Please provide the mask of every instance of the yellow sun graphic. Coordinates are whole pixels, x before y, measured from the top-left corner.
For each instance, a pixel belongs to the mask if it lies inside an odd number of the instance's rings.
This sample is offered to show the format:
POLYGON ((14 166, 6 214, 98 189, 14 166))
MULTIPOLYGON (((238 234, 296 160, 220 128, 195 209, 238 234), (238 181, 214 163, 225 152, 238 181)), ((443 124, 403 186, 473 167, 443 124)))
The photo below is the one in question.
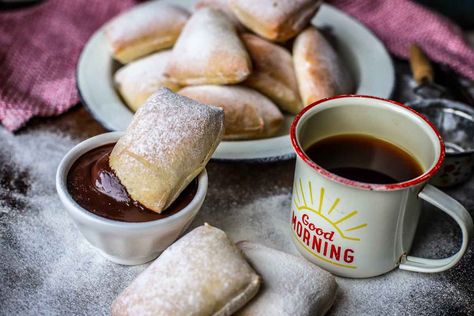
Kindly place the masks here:
POLYGON ((293 203, 298 211, 309 211, 317 215, 331 225, 339 234, 344 239, 356 241, 360 241, 360 238, 353 236, 357 231, 367 226, 367 223, 347 224, 350 222, 355 222, 349 220, 358 214, 358 210, 353 210, 339 218, 334 218, 334 211, 340 202, 340 198, 336 198, 329 207, 325 211, 324 199, 325 201, 325 188, 321 187, 319 191, 319 198, 314 200, 313 187, 311 181, 308 181, 307 189, 305 193, 301 177, 298 182, 294 186, 293 203))

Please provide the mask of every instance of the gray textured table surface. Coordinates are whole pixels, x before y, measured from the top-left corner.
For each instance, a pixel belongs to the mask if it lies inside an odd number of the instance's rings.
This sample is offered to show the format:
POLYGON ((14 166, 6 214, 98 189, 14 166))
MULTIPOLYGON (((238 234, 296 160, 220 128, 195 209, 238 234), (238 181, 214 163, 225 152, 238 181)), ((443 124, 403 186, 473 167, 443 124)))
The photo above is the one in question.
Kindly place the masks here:
MULTIPOLYGON (((65 212, 55 192, 54 181, 55 170, 62 156, 74 145, 83 139, 103 131, 80 106, 59 118, 36 120, 14 136, 0 128, 0 315, 107 315, 112 300, 146 265, 131 267, 116 265, 105 260, 84 240, 65 212)), ((219 163, 209 163, 208 168, 210 182, 208 196, 193 226, 199 225, 206 221, 223 229, 235 240, 248 239, 263 243, 292 253, 296 252, 286 231, 294 160, 263 165, 219 163)), ((401 271, 394 271, 382 276, 365 280, 337 279, 339 287, 335 304, 329 315, 474 315, 474 274, 473 266, 474 248, 472 243, 460 264, 447 272, 436 274, 424 274, 401 271)), ((435 257, 447 256, 455 251, 460 243, 460 232, 451 220, 436 210, 424 209, 413 249, 415 255, 435 257)), ((474 178, 467 183, 447 191, 474 213, 474 178)), ((404 100, 407 96, 406 64, 398 63, 399 83, 394 98, 404 100)))

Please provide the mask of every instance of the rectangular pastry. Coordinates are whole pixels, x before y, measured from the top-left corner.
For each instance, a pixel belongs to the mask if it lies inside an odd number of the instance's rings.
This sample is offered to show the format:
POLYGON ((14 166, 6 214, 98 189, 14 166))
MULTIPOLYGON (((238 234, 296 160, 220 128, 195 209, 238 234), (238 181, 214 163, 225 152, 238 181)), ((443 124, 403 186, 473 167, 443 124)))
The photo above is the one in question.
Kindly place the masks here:
POLYGON ((171 50, 163 50, 143 58, 133 61, 120 69, 115 73, 114 78, 115 84, 122 97, 130 108, 135 111, 154 93, 161 87, 165 87, 174 91, 178 90, 178 86, 167 81, 163 76, 164 70, 171 54, 171 50))
POLYGON ((285 48, 267 41, 250 33, 245 33, 241 37, 248 50, 252 60, 254 70, 246 80, 244 84, 260 92, 265 95, 273 101, 283 110, 293 114, 298 113, 302 108, 302 102, 298 90, 298 86, 294 69, 292 56, 285 48))
POLYGON ((263 95, 256 91, 246 87, 234 85, 225 86, 209 85, 203 85, 201 86, 190 86, 182 89, 178 93, 200 102, 211 105, 217 106, 223 109, 225 114, 224 124, 225 128, 224 139, 252 139, 268 137, 275 135, 279 130, 283 122, 283 115, 275 104, 263 95))
POLYGON ((231 315, 248 302, 258 291, 260 284, 260 278, 249 265, 233 242, 229 240, 224 232, 209 225, 204 225, 195 229, 177 241, 166 250, 117 297, 112 305, 112 316, 119 316, 134 315, 147 316, 191 315, 196 316, 224 316, 231 315))
POLYGON ((307 105, 321 99, 341 94, 352 93, 352 81, 348 71, 335 50, 319 31, 315 27, 311 26, 298 35, 295 40, 293 46, 293 57, 295 70, 300 92, 304 105, 307 105))
POLYGON ((161 1, 149 1, 121 14, 110 21, 105 28, 105 34, 109 47, 114 58, 124 64, 138 58, 159 50, 172 47, 188 19, 189 15, 188 11, 179 6, 161 1))
POLYGON ((220 108, 205 105, 183 96, 176 94, 165 88, 161 88, 146 101, 148 102, 139 108, 125 133, 115 145, 109 159, 110 166, 127 190, 132 199, 139 202, 148 208, 159 213, 166 209, 179 195, 182 191, 204 168, 220 141, 224 131, 224 113, 220 108))
POLYGON ((333 275, 301 257, 297 257, 262 245, 244 241, 238 243, 238 247, 243 251, 245 256, 250 263, 263 278, 263 285, 256 297, 235 314, 239 316, 295 315, 302 316, 319 316, 325 314, 333 304, 336 297, 337 284, 333 275))

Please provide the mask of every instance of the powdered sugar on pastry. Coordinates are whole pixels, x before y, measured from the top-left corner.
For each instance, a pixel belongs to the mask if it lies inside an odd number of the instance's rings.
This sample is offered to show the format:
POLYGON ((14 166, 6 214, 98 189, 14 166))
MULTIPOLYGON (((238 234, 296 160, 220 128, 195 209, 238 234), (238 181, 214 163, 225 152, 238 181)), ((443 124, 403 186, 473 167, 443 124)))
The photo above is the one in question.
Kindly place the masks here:
POLYGON ((323 1, 317 0, 229 0, 230 7, 239 20, 247 27, 259 35, 265 38, 276 41, 283 42, 291 38, 300 32, 309 22, 323 1))
POLYGON ((176 94, 165 88, 161 88, 137 111, 131 123, 124 134, 116 144, 110 156, 110 165, 132 198, 149 208, 159 213, 171 204, 181 192, 204 168, 221 139, 223 134, 224 112, 219 108, 205 105, 185 97, 176 94))
POLYGON ((164 70, 171 54, 171 50, 164 50, 141 59, 132 62, 121 68, 115 73, 114 80, 118 90, 130 108, 135 111, 155 92, 161 87, 166 87, 172 90, 177 90, 179 86, 166 81, 163 75, 164 70))
POLYGON ((194 13, 189 21, 186 25, 173 50, 171 58, 166 69, 166 76, 173 82, 182 85, 213 84, 228 84, 241 82, 250 74, 251 68, 251 63, 250 58, 244 46, 237 35, 235 27, 225 14, 221 11, 210 8, 203 8, 194 13))
POLYGON ((225 139, 247 139, 273 136, 280 128, 283 122, 283 115, 272 101, 256 91, 243 86, 228 86, 204 85, 202 86, 193 86, 182 89, 178 93, 186 96, 203 103, 221 107, 225 113, 225 139))
POLYGON ((120 62, 125 63, 158 50, 171 47, 176 41, 189 16, 188 11, 178 6, 160 1, 149 1, 134 8, 114 18, 106 25, 105 34, 112 53, 120 62))
POLYGON ((335 299, 337 286, 334 276, 301 257, 294 256, 259 244, 245 241, 238 243, 238 247, 243 251, 245 256, 252 266, 263 278, 262 288, 255 298, 235 315, 242 316, 289 315, 306 316, 323 315, 332 305, 335 299))
POLYGON ((227 237, 223 231, 208 225, 204 225, 195 229, 180 239, 166 250, 141 274, 117 297, 112 306, 112 316, 123 315, 230 315, 238 309, 254 296, 258 290, 260 281, 258 276, 247 263, 238 249, 227 237))
POLYGON ((296 75, 299 86, 301 96, 305 105, 309 104, 318 100, 340 94, 350 93, 352 89, 352 82, 348 72, 342 63, 337 53, 325 38, 319 32, 315 27, 309 27, 299 35, 298 35, 294 43, 293 50, 293 56, 296 75))

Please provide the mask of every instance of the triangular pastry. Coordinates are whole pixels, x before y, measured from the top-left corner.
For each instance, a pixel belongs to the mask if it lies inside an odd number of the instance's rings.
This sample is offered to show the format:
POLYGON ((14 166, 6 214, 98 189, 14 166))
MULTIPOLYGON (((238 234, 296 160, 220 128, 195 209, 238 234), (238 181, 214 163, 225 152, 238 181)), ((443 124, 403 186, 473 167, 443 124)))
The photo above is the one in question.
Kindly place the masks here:
POLYGON ((285 48, 269 42, 257 36, 247 33, 242 35, 242 39, 248 50, 252 60, 254 70, 247 79, 244 84, 260 92, 265 95, 273 101, 283 110, 295 114, 299 112, 302 108, 302 103, 300 98, 291 54, 285 48))
POLYGON ((252 139, 273 136, 280 128, 283 122, 283 116, 275 104, 270 100, 258 92, 249 88, 240 86, 228 86, 205 85, 201 86, 192 86, 181 89, 178 93, 200 102, 222 108, 225 113, 225 117, 224 121, 225 129, 224 139, 252 139))
POLYGON ((164 50, 134 61, 121 68, 115 73, 114 78, 115 84, 122 97, 130 108, 135 111, 155 92, 162 87, 166 87, 174 91, 178 90, 179 86, 166 81, 163 75, 164 70, 171 54, 171 50, 164 50))
POLYGON ((314 16, 323 1, 319 0, 229 0, 230 7, 242 24, 257 34, 265 38, 273 41, 284 42, 298 34, 301 30, 305 28, 309 22, 314 16))
POLYGON ((219 84, 231 84, 240 82, 246 79, 251 71, 251 60, 243 44, 237 34, 234 25, 222 11, 206 7, 194 13, 187 24, 173 49, 171 57, 165 72, 170 81, 182 85, 219 84))
POLYGON ((124 64, 153 52, 173 46, 181 31, 188 19, 189 15, 188 11, 179 6, 161 1, 149 1, 121 14, 108 22, 105 28, 105 36, 112 54, 114 58, 124 64))
POLYGON ((185 97, 176 94, 165 88, 161 88, 158 92, 151 96, 143 106, 139 108, 125 133, 116 144, 110 156, 109 164, 127 190, 132 199, 139 202, 148 208, 159 213, 166 209, 178 196, 185 187, 203 170, 221 139, 224 128, 224 112, 219 108, 205 105, 185 97))
POLYGON ((144 316, 192 315, 197 316, 226 316, 234 313, 251 299, 259 291, 260 279, 243 257, 240 251, 224 232, 209 225, 204 225, 195 229, 177 241, 167 249, 116 298, 112 305, 112 316, 119 316, 139 315, 144 316))
POLYGON ((301 96, 305 106, 318 100, 336 95, 350 93, 352 92, 352 82, 348 71, 345 67, 334 49, 319 31, 314 27, 309 27, 298 35, 294 42, 293 51, 294 66, 301 96))

